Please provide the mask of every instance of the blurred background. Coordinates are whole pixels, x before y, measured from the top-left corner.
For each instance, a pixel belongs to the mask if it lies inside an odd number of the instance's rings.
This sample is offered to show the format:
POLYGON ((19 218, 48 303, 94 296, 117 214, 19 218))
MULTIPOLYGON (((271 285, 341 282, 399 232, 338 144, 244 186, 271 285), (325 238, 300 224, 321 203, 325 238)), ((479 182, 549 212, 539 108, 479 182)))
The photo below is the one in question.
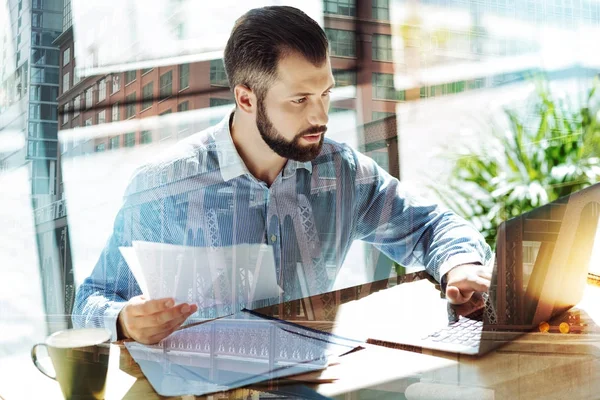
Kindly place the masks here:
MULTIPOLYGON (((0 359, 15 362, 0 362, 0 384, 18 365, 29 368, 28 352, 32 344, 54 331, 69 327, 75 289, 92 270, 109 235, 131 172, 176 142, 218 122, 231 110, 233 102, 221 56, 234 21, 248 9, 265 5, 294 5, 321 23, 327 34, 336 86, 332 94, 328 136, 372 157, 383 168, 419 194, 436 199, 473 222, 493 246, 498 223, 600 180, 600 92, 597 88, 600 69, 600 0, 373 0, 233 1, 205 2, 187 0, 3 0, 0 9, 0 277, 0 359)), ((413 271, 394 264, 370 245, 356 242, 335 284, 338 289, 413 271)), ((600 249, 595 249, 591 270, 600 275, 600 249)), ((524 263, 535 258, 536 244, 532 242, 524 263)), ((156 175, 151 185, 169 178, 156 175)))

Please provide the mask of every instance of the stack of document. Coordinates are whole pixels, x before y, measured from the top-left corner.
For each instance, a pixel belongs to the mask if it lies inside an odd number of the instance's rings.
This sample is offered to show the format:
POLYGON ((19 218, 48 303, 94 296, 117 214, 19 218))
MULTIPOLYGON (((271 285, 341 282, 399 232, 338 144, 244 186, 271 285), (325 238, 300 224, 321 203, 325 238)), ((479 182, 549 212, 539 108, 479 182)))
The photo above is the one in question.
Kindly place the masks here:
POLYGON ((169 297, 174 298, 177 303, 185 302, 198 304, 200 316, 219 317, 227 315, 245 308, 253 308, 253 304, 261 300, 272 299, 276 302, 282 292, 277 283, 273 247, 262 244, 242 244, 234 246, 213 248, 184 246, 140 241, 134 241, 131 247, 120 247, 120 251, 137 281, 142 292, 147 298, 154 299, 169 297))
POLYGON ((156 392, 163 396, 203 395, 232 389, 268 380, 325 369, 332 359, 350 352, 360 347, 361 342, 351 340, 260 315, 246 309, 229 316, 186 327, 176 332, 155 346, 148 346, 133 342, 124 343, 128 350, 156 392))

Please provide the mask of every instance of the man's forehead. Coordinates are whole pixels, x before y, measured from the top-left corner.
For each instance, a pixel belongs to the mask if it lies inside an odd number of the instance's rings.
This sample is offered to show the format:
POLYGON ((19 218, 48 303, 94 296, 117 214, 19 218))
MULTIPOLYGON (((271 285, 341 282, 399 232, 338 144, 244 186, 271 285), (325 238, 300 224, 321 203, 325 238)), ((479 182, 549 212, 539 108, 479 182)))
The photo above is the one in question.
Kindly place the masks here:
POLYGON ((290 56, 281 59, 278 65, 277 83, 289 90, 297 91, 308 90, 312 88, 317 88, 321 86, 328 87, 333 81, 331 66, 328 58, 320 66, 316 66, 301 56, 290 56))

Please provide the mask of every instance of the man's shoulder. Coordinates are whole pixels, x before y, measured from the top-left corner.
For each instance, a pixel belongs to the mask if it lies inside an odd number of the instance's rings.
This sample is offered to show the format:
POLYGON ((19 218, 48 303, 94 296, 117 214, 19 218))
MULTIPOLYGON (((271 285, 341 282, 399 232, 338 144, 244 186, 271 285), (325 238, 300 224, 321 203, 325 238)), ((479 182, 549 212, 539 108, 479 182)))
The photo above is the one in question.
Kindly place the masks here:
POLYGON ((312 161, 313 165, 316 165, 325 163, 338 162, 343 166, 348 167, 352 169, 356 169, 356 151, 346 143, 341 143, 329 138, 325 138, 323 144, 320 154, 312 161))
POLYGON ((385 173, 372 158, 358 151, 347 144, 338 142, 326 138, 323 145, 323 148, 319 156, 313 161, 313 165, 318 164, 329 164, 335 162, 339 163, 343 171, 345 167, 356 179, 358 182, 369 182, 380 179, 381 175, 385 173))
POLYGON ((210 157, 208 154, 215 151, 215 135, 217 126, 212 126, 204 130, 179 141, 159 152, 153 160, 142 165, 135 171, 125 194, 129 195, 151 189, 155 189, 160 186, 187 178, 193 175, 197 175, 201 166, 208 167, 212 162, 206 158, 214 158, 213 162, 217 162, 216 157, 210 157))

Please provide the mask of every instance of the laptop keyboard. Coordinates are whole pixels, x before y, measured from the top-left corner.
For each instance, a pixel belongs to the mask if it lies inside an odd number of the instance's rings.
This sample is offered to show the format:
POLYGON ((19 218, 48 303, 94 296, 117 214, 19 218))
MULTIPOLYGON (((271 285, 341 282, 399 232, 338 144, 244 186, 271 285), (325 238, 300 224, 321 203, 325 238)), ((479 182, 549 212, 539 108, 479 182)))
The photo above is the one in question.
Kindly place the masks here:
POLYGON ((458 344, 470 347, 477 347, 480 343, 483 324, 483 308, 468 316, 470 317, 459 316, 459 320, 449 325, 449 326, 426 337, 425 340, 443 343, 449 343, 458 344))

